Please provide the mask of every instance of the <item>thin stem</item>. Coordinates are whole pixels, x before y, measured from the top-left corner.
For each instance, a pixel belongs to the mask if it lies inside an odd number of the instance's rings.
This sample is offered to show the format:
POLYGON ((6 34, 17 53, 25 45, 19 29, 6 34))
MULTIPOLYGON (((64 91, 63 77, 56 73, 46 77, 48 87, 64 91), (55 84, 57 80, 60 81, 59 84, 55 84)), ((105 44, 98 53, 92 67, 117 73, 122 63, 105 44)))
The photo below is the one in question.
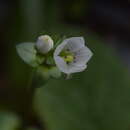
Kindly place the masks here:
POLYGON ((36 69, 33 68, 31 73, 30 76, 27 87, 27 90, 30 91, 30 88, 31 90, 33 80, 34 74, 36 70, 36 69))

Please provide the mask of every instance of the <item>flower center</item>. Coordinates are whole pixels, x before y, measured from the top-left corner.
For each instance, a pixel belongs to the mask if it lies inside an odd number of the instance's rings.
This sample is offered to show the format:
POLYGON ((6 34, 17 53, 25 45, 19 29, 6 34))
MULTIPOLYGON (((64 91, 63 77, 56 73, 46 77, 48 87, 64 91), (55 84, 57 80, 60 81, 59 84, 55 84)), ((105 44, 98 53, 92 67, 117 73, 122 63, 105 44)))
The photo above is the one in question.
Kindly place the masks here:
POLYGON ((73 62, 74 58, 73 56, 69 55, 67 57, 66 55, 63 59, 68 63, 73 62))
POLYGON ((74 61, 74 54, 72 52, 68 51, 62 51, 60 54, 60 55, 64 60, 66 63, 70 63, 74 61))

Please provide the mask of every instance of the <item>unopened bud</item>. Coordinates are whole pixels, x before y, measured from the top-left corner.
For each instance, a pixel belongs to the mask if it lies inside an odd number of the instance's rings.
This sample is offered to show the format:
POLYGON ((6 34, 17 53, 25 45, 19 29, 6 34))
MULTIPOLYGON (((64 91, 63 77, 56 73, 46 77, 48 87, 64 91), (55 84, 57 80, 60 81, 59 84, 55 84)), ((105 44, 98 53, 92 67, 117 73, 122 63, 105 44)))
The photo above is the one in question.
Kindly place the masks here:
POLYGON ((46 35, 41 35, 43 36, 39 36, 37 42, 36 41, 36 46, 39 52, 43 54, 47 53, 48 52, 53 48, 53 43, 54 45, 52 38, 50 36, 46 35))

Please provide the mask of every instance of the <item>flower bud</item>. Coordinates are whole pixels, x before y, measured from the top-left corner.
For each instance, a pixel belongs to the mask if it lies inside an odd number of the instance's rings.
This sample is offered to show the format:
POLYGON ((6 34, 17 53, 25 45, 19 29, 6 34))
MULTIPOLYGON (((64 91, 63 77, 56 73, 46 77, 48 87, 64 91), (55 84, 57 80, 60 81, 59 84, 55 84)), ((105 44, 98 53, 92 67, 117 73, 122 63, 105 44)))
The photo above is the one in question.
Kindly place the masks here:
POLYGON ((41 35, 43 36, 39 36, 37 42, 36 41, 36 46, 39 52, 43 54, 47 53, 48 52, 53 48, 53 43, 54 45, 52 38, 50 36, 46 35, 41 35))

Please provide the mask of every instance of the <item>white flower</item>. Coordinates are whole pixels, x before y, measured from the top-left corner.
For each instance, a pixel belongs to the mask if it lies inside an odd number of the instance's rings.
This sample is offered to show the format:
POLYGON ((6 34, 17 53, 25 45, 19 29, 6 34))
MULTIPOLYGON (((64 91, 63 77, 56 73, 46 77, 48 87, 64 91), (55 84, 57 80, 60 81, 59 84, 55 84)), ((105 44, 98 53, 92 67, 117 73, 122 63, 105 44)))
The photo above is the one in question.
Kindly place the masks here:
POLYGON ((36 41, 36 46, 39 52, 43 54, 47 53, 48 52, 53 48, 53 43, 54 45, 52 38, 50 36, 46 35, 41 35, 43 36, 39 36, 37 42, 36 41))
POLYGON ((73 37, 71 38, 65 39, 56 49, 54 53, 54 59, 56 64, 60 71, 65 73, 68 74, 84 71, 87 67, 87 65, 86 65, 89 60, 92 56, 93 55, 89 48, 88 49, 85 45, 85 42, 83 37, 73 37))

